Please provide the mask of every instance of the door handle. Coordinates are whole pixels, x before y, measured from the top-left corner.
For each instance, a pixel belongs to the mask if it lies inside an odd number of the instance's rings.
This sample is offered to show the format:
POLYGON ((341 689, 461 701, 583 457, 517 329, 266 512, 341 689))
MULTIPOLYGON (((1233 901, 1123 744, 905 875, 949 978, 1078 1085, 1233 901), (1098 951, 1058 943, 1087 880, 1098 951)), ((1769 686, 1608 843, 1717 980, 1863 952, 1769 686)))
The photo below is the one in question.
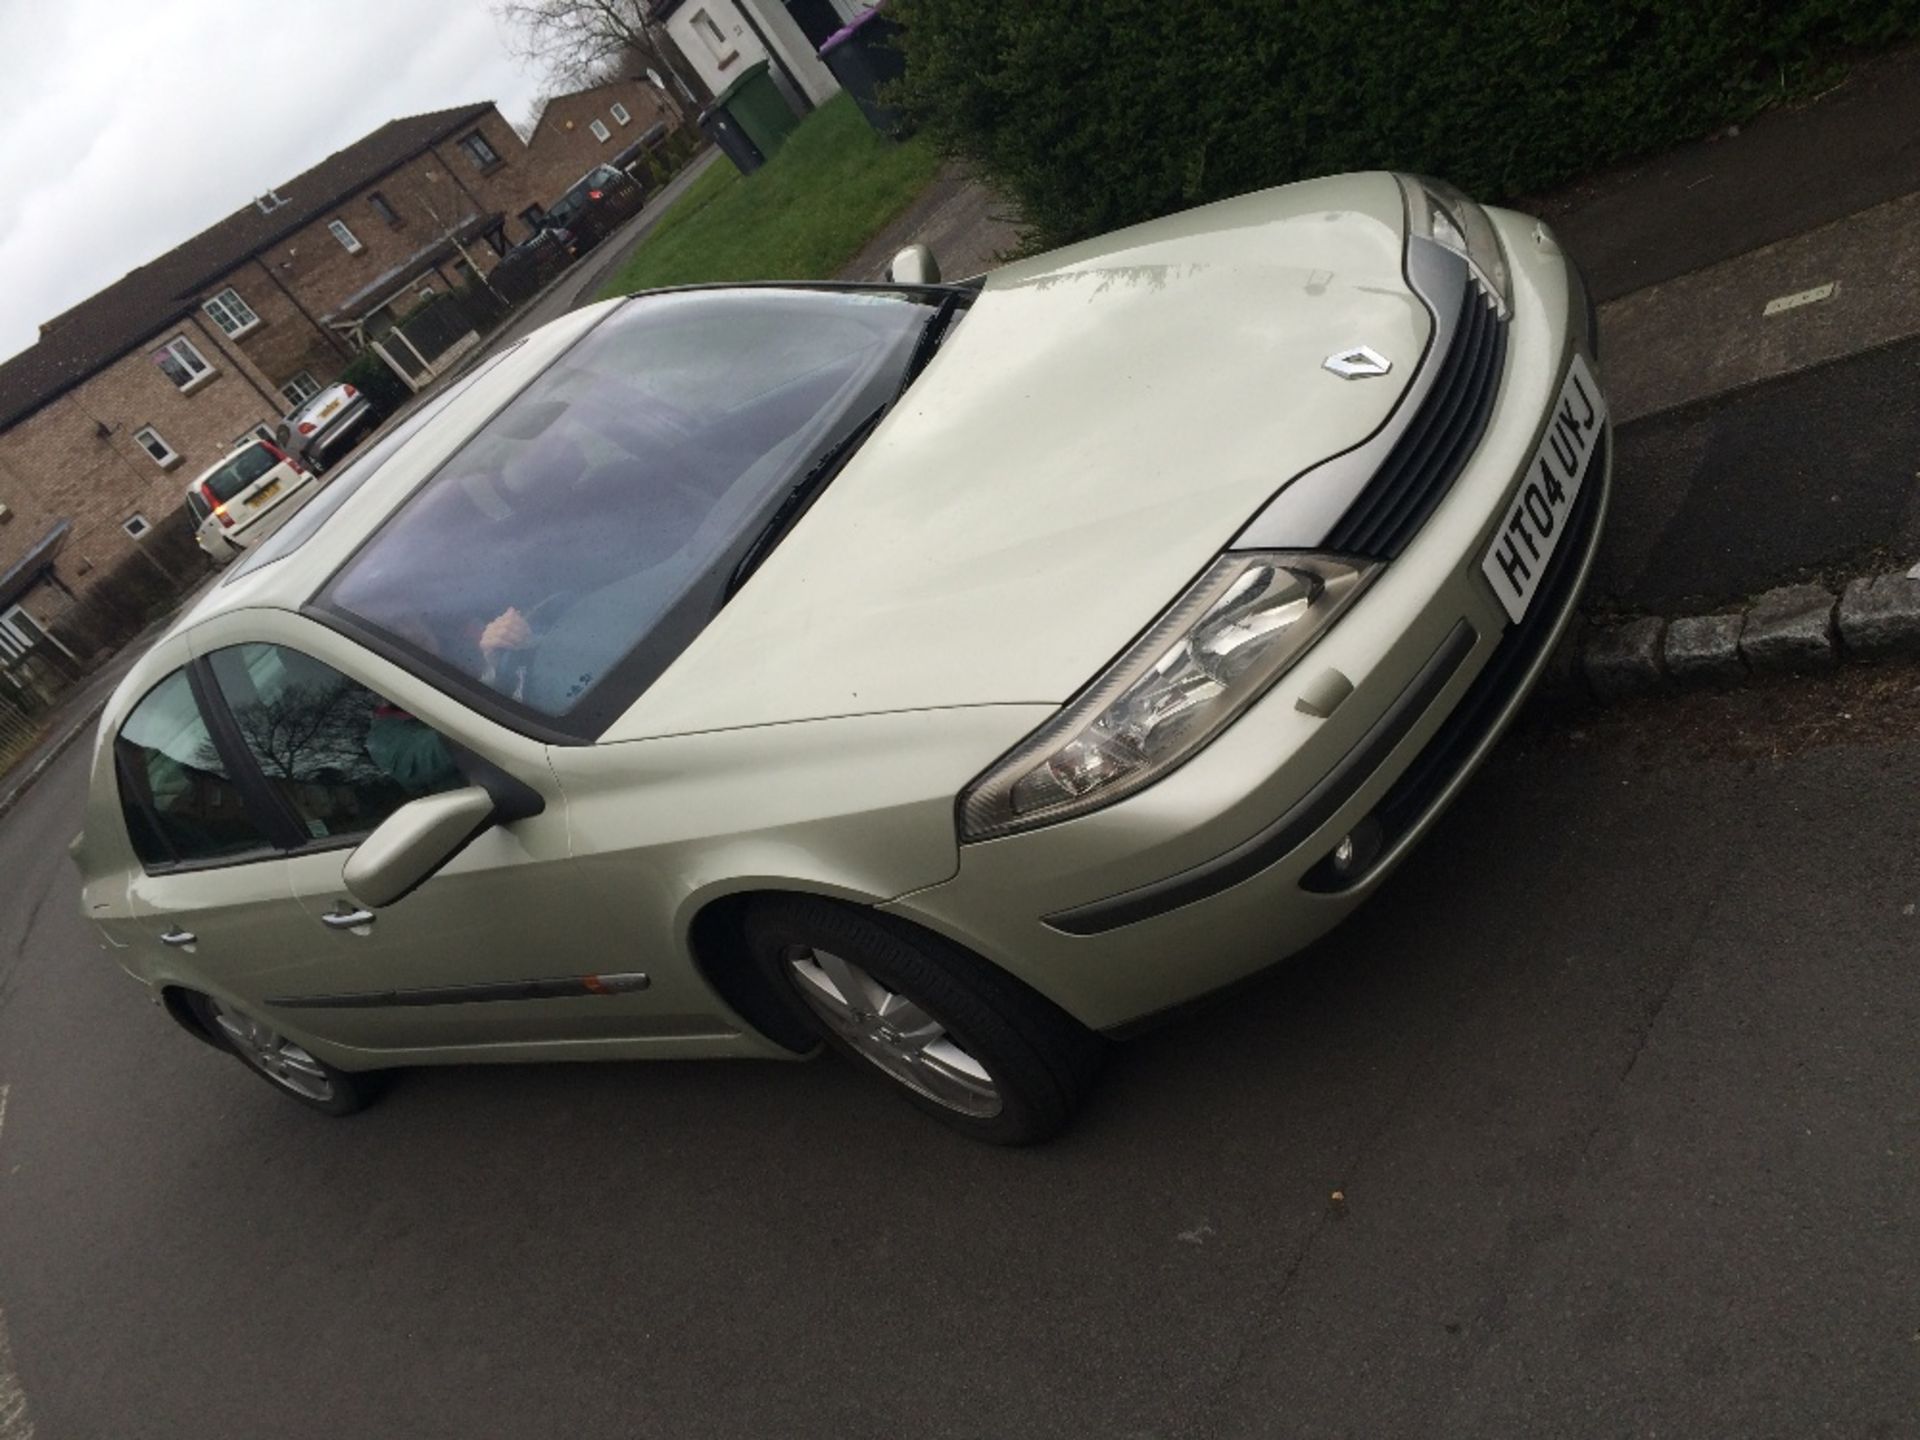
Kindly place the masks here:
POLYGON ((329 927, 338 930, 344 930, 372 924, 376 918, 372 911, 362 908, 348 908, 347 903, 342 900, 334 911, 321 915, 322 922, 329 927))
POLYGON ((161 942, 169 946, 178 947, 191 945, 196 942, 197 936, 192 932, 181 929, 175 929, 160 935, 161 942))

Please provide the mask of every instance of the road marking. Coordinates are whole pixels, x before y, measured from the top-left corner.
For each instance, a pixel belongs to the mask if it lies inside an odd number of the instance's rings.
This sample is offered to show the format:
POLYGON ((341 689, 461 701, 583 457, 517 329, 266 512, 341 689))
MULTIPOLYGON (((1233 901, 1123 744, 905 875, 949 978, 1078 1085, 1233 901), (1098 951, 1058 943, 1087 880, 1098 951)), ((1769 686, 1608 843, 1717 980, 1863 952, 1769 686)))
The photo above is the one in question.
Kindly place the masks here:
POLYGON ((1763 308, 1763 319, 1803 306, 1831 299, 1837 291, 1837 282, 1829 282, 1822 285, 1769 300, 1763 308))
MULTIPOLYGON (((0 1309, 0 1440, 33 1440, 34 1429, 27 1411, 26 1399, 14 1370, 4 1311, 0 1309)), ((5 1115, 10 1086, 0 1083, 0 1135, 4 1132, 5 1115)))

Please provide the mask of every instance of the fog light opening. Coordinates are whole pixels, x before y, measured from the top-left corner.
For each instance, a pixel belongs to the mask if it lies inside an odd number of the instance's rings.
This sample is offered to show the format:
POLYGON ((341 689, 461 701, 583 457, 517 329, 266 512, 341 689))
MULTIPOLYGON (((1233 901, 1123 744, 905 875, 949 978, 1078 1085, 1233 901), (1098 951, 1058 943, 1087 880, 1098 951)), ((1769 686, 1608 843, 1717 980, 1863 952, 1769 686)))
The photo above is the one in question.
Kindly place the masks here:
POLYGON ((1343 882, 1354 880, 1364 874, 1377 858, 1381 848, 1381 827, 1370 815, 1364 819, 1339 841, 1321 863, 1336 881, 1343 882))

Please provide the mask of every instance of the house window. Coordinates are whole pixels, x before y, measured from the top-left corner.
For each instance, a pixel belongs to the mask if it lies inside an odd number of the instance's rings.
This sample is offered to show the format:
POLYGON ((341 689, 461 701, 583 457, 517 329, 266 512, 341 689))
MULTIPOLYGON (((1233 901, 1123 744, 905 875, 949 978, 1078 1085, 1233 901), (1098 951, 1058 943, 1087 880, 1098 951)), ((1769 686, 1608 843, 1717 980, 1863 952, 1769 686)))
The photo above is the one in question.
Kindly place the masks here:
POLYGON ((485 170, 499 163, 501 159, 483 135, 477 130, 461 138, 458 144, 464 150, 476 169, 485 170))
POLYGON ((248 332, 259 324, 259 318, 231 287, 202 303, 203 309, 230 339, 248 332))
POLYGON ((716 59, 724 63, 735 58, 735 52, 722 31, 705 9, 694 12, 690 22, 716 59))
POLYGON ((596 118, 590 124, 590 129, 596 139, 604 143, 610 139, 611 131, 605 123, 596 118))
POLYGON ((178 463, 180 458, 152 426, 139 428, 133 437, 162 469, 169 468, 178 463))
POLYGON ((286 198, 279 195, 276 190, 270 190, 266 195, 256 198, 255 203, 262 214, 269 214, 290 202, 286 198))
POLYGON ((528 226, 529 230, 538 230, 546 212, 542 206, 536 203, 529 206, 519 213, 519 217, 528 226))
POLYGON ((501 221, 493 225, 482 234, 483 239, 497 256, 503 255, 508 247, 505 222, 501 221))
POLYGON ((359 253, 365 248, 346 224, 338 218, 328 221, 328 229, 335 239, 351 254, 359 253))
POLYGON ((319 394, 320 388, 309 371, 304 370, 291 377, 279 387, 281 392, 287 399, 291 405, 299 405, 319 394))
POLYGON ((368 197, 369 205, 376 215, 390 227, 399 227, 402 221, 382 192, 374 191, 368 197))
POLYGON ((143 537, 151 527, 148 521, 142 514, 135 513, 122 522, 123 531, 130 537, 137 540, 143 537))
POLYGON ((621 125, 625 125, 631 122, 632 115, 623 104, 616 102, 610 106, 610 112, 614 120, 621 125))
POLYGON ((193 390, 213 377, 213 370, 185 336, 176 336, 154 353, 153 359, 164 374, 182 391, 193 390))

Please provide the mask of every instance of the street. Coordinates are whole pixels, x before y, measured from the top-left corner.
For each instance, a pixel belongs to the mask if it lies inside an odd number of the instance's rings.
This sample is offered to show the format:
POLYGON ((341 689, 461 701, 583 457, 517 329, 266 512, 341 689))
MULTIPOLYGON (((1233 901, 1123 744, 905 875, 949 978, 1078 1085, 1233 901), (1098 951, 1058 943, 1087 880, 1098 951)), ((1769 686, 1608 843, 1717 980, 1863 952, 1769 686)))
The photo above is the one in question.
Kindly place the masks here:
POLYGON ((1597 718, 1528 722, 1370 908, 1311 952, 1213 1009, 1124 1046, 1078 1128, 1040 1150, 1003 1153, 950 1136, 841 1063, 467 1068, 402 1074, 379 1106, 346 1122, 310 1115, 174 1027, 119 972, 79 919, 65 842, 77 827, 86 746, 67 754, 0 825, 0 1367, 11 1358, 32 1430, 8 1421, 0 1372, 0 1436, 623 1436, 1914 1435, 1920 1422, 1915 1034, 1920 1032, 1916 671, 1858 668, 1826 680, 1639 703, 1597 718))

